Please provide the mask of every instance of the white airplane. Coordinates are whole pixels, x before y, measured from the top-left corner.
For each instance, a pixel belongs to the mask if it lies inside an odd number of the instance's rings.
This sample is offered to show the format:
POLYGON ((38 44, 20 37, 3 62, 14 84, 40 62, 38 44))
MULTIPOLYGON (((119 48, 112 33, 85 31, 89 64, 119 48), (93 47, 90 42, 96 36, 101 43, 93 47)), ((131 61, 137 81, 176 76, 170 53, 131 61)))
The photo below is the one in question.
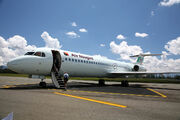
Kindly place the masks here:
MULTIPOLYGON (((7 63, 8 68, 18 73, 27 74, 28 74, 33 78, 37 78, 41 79, 40 86, 46 86, 46 83, 44 82, 43 81, 47 75, 51 75, 52 81, 54 83, 55 87, 59 88, 63 86, 61 76, 63 76, 64 72, 66 72, 72 77, 118 77, 124 75, 154 74, 146 72, 146 70, 142 65, 142 61, 143 63, 144 56, 151 56, 162 55, 160 54, 143 54, 132 56, 130 57, 138 57, 137 61, 135 64, 131 63, 128 63, 112 60, 106 58, 94 56, 87 55, 73 52, 61 50, 46 48, 39 48, 33 51, 29 52, 28 52, 23 56, 18 57, 14 59, 13 59, 7 63)), ((122 85, 124 86, 128 86, 128 82, 123 80, 122 85)), ((104 84, 104 81, 100 81, 98 82, 104 84)))

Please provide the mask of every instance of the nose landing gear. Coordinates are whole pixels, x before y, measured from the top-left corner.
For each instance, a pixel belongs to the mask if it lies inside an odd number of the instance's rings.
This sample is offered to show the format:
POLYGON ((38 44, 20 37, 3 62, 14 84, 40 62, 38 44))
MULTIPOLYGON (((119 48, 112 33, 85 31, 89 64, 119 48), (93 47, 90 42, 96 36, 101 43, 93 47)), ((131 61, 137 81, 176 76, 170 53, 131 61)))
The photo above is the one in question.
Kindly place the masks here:
POLYGON ((41 79, 41 83, 40 81, 39 86, 45 88, 46 86, 46 82, 43 81, 43 79, 41 79))

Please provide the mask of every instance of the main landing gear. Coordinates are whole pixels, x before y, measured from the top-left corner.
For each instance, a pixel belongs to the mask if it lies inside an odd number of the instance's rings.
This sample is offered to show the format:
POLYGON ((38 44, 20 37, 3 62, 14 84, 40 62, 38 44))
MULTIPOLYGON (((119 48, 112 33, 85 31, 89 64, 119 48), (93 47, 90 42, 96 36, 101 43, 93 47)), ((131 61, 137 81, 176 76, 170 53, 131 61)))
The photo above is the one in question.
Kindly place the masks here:
POLYGON ((127 80, 123 80, 122 82, 121 80, 121 86, 124 87, 128 87, 129 85, 128 81, 127 80))
POLYGON ((98 84, 100 86, 105 86, 105 80, 103 79, 99 79, 98 84))
POLYGON ((40 81, 39 86, 43 87, 44 89, 46 86, 46 82, 43 82, 43 79, 41 79, 41 83, 40 81))

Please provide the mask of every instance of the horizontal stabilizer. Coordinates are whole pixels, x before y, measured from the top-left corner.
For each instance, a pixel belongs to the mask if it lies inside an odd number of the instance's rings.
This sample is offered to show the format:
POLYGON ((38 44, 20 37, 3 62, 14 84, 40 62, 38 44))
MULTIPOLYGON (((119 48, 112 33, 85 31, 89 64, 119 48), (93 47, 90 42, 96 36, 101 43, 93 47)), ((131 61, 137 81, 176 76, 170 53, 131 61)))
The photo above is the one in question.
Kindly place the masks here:
POLYGON ((135 57, 144 56, 142 57, 147 56, 159 56, 163 54, 137 54, 139 55, 134 55, 129 57, 135 57))
POLYGON ((163 54, 137 54, 139 55, 134 55, 129 57, 138 57, 136 63, 134 64, 142 64, 144 60, 144 57, 147 56, 159 56, 163 54))

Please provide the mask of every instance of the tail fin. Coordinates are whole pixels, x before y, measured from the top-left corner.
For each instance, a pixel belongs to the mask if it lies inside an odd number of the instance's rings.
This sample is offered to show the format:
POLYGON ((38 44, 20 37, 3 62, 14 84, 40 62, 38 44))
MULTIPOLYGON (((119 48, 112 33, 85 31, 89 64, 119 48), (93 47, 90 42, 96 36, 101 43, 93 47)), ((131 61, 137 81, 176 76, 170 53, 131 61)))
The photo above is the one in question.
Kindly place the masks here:
POLYGON ((163 54, 141 54, 137 55, 129 56, 131 57, 138 57, 136 63, 137 64, 142 64, 144 60, 144 57, 147 56, 159 56, 163 54))
POLYGON ((144 60, 144 56, 139 56, 137 59, 136 64, 142 64, 144 60))

